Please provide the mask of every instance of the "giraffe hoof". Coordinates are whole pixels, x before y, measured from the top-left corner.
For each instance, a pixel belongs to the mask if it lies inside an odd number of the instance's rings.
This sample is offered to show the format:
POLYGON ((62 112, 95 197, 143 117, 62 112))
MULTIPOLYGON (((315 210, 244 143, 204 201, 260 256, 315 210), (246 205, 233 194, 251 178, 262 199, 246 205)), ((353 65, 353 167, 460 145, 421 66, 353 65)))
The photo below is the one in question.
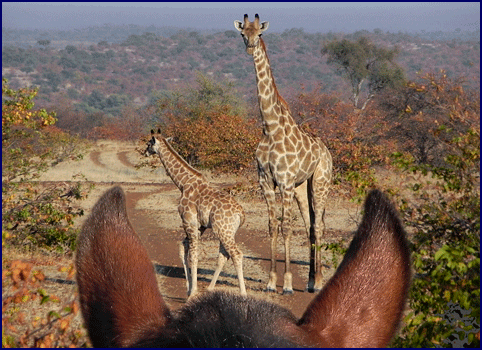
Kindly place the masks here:
POLYGON ((317 292, 321 291, 322 288, 307 287, 305 290, 309 293, 319 293, 317 292))
POLYGON ((268 287, 263 291, 270 293, 276 293, 276 289, 275 289, 268 287))
POLYGON ((283 289, 283 295, 293 295, 294 293, 292 289, 283 289))

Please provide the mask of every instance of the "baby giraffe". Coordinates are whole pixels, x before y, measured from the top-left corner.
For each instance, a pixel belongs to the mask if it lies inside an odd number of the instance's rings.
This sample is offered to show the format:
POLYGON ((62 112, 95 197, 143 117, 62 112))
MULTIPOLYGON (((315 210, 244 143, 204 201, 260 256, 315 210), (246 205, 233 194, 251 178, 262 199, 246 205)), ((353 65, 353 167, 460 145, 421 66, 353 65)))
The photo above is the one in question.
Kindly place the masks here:
POLYGON ((147 144, 146 156, 157 154, 165 168, 166 172, 181 192, 181 196, 178 208, 186 235, 183 241, 184 250, 181 247, 181 256, 186 277, 187 291, 189 297, 197 294, 197 268, 200 237, 206 228, 212 228, 213 232, 220 242, 219 251, 218 265, 208 289, 213 290, 219 275, 227 259, 231 257, 237 273, 241 295, 245 296, 246 292, 242 267, 243 254, 237 246, 234 237, 238 229, 243 223, 245 219, 244 209, 227 193, 213 187, 202 174, 189 165, 160 134, 160 128, 157 137, 153 136, 155 131, 151 130, 151 138, 147 144))

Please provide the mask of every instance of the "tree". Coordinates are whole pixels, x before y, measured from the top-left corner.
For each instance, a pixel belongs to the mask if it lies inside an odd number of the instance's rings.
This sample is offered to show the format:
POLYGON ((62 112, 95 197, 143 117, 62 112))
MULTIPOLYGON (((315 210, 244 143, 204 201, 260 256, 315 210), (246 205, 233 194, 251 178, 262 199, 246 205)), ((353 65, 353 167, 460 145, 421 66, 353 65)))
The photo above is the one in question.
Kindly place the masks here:
POLYGON ((105 98, 104 94, 100 91, 96 89, 94 89, 89 96, 85 99, 88 105, 99 110, 103 110, 106 104, 105 103, 105 98))
POLYGON ((378 95, 373 104, 377 104, 378 109, 385 115, 381 117, 392 127, 387 133, 386 137, 398 143, 399 151, 410 152, 417 164, 429 164, 433 166, 446 166, 445 156, 454 148, 447 140, 465 133, 474 125, 479 124, 480 94, 475 91, 465 90, 462 86, 465 79, 450 79, 442 69, 439 73, 420 74, 418 81, 409 82, 395 94, 387 91, 378 95))
POLYGON ((38 45, 42 46, 46 48, 50 45, 51 41, 50 43, 50 40, 41 39, 43 40, 39 40, 37 41, 38 45))
POLYGON ((374 45, 366 37, 360 37, 355 43, 345 39, 341 41, 334 40, 324 45, 321 51, 322 55, 328 55, 327 63, 335 66, 338 72, 348 80, 352 88, 352 98, 355 108, 359 108, 359 99, 364 87, 364 83, 367 82, 366 93, 366 98, 361 108, 363 110, 371 99, 379 92, 387 87, 396 87, 401 85, 404 80, 404 71, 393 62, 398 53, 398 48, 388 49, 374 45))
POLYGON ((71 45, 67 45, 65 48, 65 51, 69 54, 71 54, 77 51, 77 48, 75 46, 71 45))
POLYGON ((150 106, 146 108, 137 108, 130 104, 120 108, 120 114, 110 117, 103 117, 99 126, 91 127, 88 133, 88 137, 91 139, 132 140, 136 140, 149 132, 148 122, 152 117, 154 107, 150 106))

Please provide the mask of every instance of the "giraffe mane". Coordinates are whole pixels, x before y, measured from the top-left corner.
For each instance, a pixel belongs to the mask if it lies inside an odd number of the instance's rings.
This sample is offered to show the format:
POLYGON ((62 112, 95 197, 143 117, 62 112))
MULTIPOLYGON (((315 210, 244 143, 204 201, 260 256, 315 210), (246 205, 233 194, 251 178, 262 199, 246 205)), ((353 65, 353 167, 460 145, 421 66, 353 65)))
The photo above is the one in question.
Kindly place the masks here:
POLYGON ((203 177, 203 176, 199 171, 194 168, 182 157, 179 154, 169 143, 165 138, 161 138, 162 141, 175 157, 181 163, 196 176, 203 177))

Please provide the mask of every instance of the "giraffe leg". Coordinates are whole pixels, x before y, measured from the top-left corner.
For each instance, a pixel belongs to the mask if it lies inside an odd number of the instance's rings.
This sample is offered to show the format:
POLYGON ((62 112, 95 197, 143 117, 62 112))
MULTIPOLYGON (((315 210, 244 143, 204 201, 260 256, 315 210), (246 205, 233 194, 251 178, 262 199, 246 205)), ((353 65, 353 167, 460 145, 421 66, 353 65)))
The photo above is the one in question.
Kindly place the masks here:
POLYGON ((235 223, 236 220, 229 220, 229 216, 224 216, 222 220, 228 220, 228 222, 224 222, 224 229, 216 222, 212 222, 213 230, 220 241, 218 266, 208 289, 212 290, 215 284, 224 264, 229 257, 231 257, 237 274, 240 288, 240 295, 247 296, 244 280, 242 262, 243 255, 241 251, 237 246, 234 237, 239 226, 240 225, 239 220, 235 223), (227 225, 229 228, 225 229, 227 225))
POLYGON ((274 183, 267 180, 265 175, 263 176, 259 175, 259 182, 263 192, 267 205, 268 209, 269 223, 269 234, 271 238, 271 262, 270 269, 269 278, 266 290, 268 292, 276 292, 277 274, 276 267, 277 235, 278 237, 279 224, 276 215, 276 211, 275 192, 274 183))
POLYGON ((293 294, 292 281, 292 275, 290 266, 291 262, 290 245, 291 238, 292 234, 292 205, 294 193, 294 187, 285 187, 284 189, 280 187, 282 194, 283 207, 282 214, 282 232, 284 240, 285 250, 285 268, 283 290, 283 294, 293 294))
POLYGON ((207 289, 211 291, 212 290, 214 289, 216 283, 220 273, 225 263, 229 257, 229 256, 224 247, 222 243, 220 242, 219 248, 218 263, 217 267, 215 271, 212 279, 210 284, 207 289))
POLYGON ((187 259, 185 255, 185 259, 188 263, 186 270, 190 269, 190 273, 185 276, 188 280, 188 297, 194 296, 197 292, 197 274, 198 254, 199 240, 200 234, 197 228, 190 225, 185 225, 185 231, 187 236, 188 244, 188 250, 187 259))
POLYGON ((314 293, 315 291, 314 287, 315 283, 315 261, 316 245, 314 229, 315 221, 315 215, 313 210, 313 206, 312 179, 307 180, 308 186, 308 197, 310 220, 310 225, 308 234, 310 255, 309 262, 309 269, 308 280, 307 284, 306 289, 309 293, 314 293))
POLYGON ((323 284, 323 266, 321 260, 321 250, 322 240, 324 233, 325 226, 324 219, 325 209, 323 208, 322 212, 318 212, 317 217, 320 217, 318 224, 315 224, 315 248, 316 246, 315 255, 315 275, 314 288, 315 292, 321 291, 323 284), (318 225, 318 231, 316 228, 318 225))
POLYGON ((314 219, 315 215, 312 209, 312 202, 311 193, 308 192, 308 186, 311 191, 311 179, 295 188, 295 197, 298 203, 299 208, 303 218, 307 235, 309 242, 310 251, 309 266, 310 266, 309 271, 308 280, 306 290, 311 293, 314 292, 315 278, 315 251, 314 247, 316 246, 314 231, 314 219))
POLYGON ((243 269, 243 254, 241 251, 233 241, 234 245, 230 246, 229 253, 229 254, 232 258, 232 259, 238 278, 240 290, 240 294, 243 296, 247 296, 246 289, 244 280, 243 269))
POLYGON ((323 277, 323 268, 321 260, 321 248, 325 227, 324 219, 325 207, 328 196, 331 180, 331 171, 327 172, 321 168, 317 168, 314 173, 311 184, 312 198, 312 204, 314 215, 314 221, 312 233, 312 240, 314 244, 312 248, 314 257, 314 281, 313 290, 316 292, 322 289, 323 283, 322 281, 323 277))
POLYGON ((190 292, 188 292, 189 297, 193 296, 194 295, 198 292, 197 283, 197 273, 198 257, 198 253, 199 241, 198 237, 194 236, 192 240, 189 241, 189 261, 191 272, 191 285, 190 292))
POLYGON ((310 206, 308 196, 308 181, 302 182, 302 184, 295 188, 294 196, 297 202, 304 222, 307 238, 309 238, 309 234, 311 225, 310 214, 310 206))
POLYGON ((315 280, 315 243, 314 236, 312 228, 310 231, 310 235, 309 239, 310 245, 309 250, 310 248, 309 268, 308 281, 306 286, 306 290, 310 293, 314 293, 315 292, 314 288, 315 280))
POLYGON ((188 259, 189 253, 189 245, 187 237, 180 243, 179 247, 180 249, 180 257, 182 261, 185 275, 186 279, 186 288, 189 294, 189 287, 190 275, 188 259))
POLYGON ((310 254, 309 275, 306 290, 311 293, 321 290, 322 286, 323 270, 323 266, 321 262, 321 255, 322 239, 324 231, 324 210, 316 216, 320 218, 319 222, 314 224, 310 229, 310 254))

